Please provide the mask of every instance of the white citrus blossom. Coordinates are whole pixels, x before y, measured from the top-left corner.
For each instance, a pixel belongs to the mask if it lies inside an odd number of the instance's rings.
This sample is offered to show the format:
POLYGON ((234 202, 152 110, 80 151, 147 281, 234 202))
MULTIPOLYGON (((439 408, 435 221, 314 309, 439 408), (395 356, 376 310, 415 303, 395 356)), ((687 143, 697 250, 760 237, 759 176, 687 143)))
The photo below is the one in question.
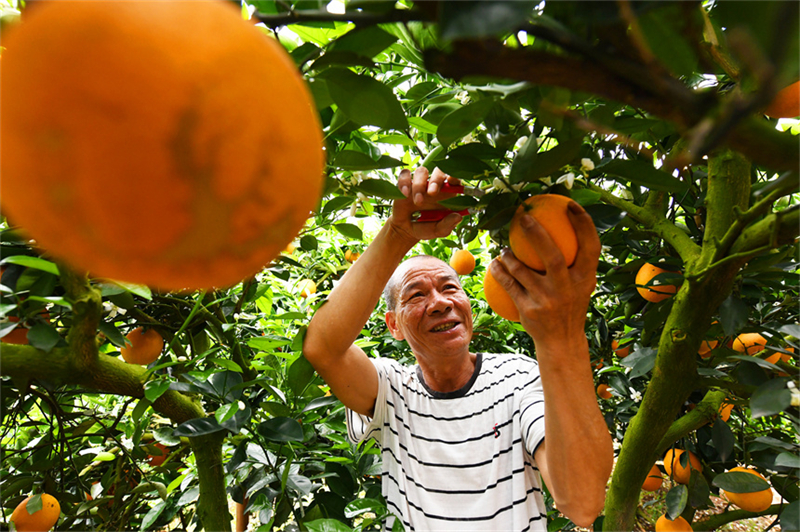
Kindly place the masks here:
POLYGON ((548 176, 540 178, 540 181, 544 183, 544 184, 548 186, 552 186, 552 179, 548 176))
POLYGON ((800 392, 797 388, 794 382, 790 380, 787 384, 787 388, 790 390, 791 396, 791 406, 796 407, 800 406, 800 392))
POLYGON ((494 188, 498 190, 508 190, 508 188, 506 184, 502 180, 498 178, 494 178, 493 183, 494 188))
POLYGON ((570 172, 565 174, 558 178, 556 182, 558 184, 564 184, 568 190, 572 188, 575 177, 574 173, 570 172))
POLYGON ((595 166, 593 161, 589 158, 582 158, 581 161, 581 165, 580 169, 584 174, 592 170, 594 170, 595 166))

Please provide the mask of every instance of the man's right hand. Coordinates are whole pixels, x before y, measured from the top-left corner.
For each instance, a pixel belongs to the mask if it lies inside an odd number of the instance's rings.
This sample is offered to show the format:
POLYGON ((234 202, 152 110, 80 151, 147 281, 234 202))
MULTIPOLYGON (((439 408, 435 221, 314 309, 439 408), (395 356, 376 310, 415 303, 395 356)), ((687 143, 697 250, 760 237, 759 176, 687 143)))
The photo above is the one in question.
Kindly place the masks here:
POLYGON ((398 180, 398 187, 406 197, 400 200, 396 200, 393 205, 393 214, 387 223, 397 235, 414 242, 448 236, 463 217, 453 212, 441 220, 434 222, 415 222, 413 218, 415 213, 424 210, 433 210, 442 208, 437 202, 455 195, 441 193, 442 185, 446 182, 452 184, 459 184, 458 180, 447 175, 436 167, 431 174, 425 167, 419 167, 412 173, 406 169, 401 171, 398 180))

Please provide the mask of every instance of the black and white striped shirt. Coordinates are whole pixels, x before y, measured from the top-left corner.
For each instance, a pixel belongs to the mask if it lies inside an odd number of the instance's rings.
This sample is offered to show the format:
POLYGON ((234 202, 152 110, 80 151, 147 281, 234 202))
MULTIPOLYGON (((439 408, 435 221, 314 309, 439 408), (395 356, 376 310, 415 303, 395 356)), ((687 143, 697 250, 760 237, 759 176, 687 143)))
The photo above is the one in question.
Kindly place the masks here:
POLYGON ((380 445, 382 453, 382 491, 391 511, 401 519, 407 531, 546 531, 546 520, 539 473, 532 456, 545 437, 543 391, 535 359, 520 355, 478 354, 474 375, 465 386, 455 392, 441 393, 427 387, 417 366, 410 368, 389 359, 372 359, 379 376, 379 389, 373 419, 347 410, 348 436, 355 442, 373 437, 380 445))

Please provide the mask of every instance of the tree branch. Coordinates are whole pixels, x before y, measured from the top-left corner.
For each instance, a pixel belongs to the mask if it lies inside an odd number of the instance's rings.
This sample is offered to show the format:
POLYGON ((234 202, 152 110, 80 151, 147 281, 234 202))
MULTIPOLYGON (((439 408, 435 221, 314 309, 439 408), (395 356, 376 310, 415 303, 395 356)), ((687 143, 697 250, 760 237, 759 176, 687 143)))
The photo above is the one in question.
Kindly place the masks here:
POLYGON ((720 514, 710 516, 708 519, 701 521, 692 523, 692 529, 695 531, 711 531, 716 530, 728 523, 750 518, 768 515, 777 515, 781 510, 784 505, 778 504, 774 504, 760 512, 752 512, 740 509, 727 511, 720 514))
POLYGON ((655 451, 657 455, 661 455, 677 440, 693 432, 699 428, 713 421, 718 415, 720 406, 727 394, 724 391, 715 390, 707 392, 705 396, 695 408, 680 418, 673 422, 669 429, 662 438, 655 451))
POLYGON ((650 210, 618 197, 596 185, 589 183, 588 187, 595 192, 599 193, 603 202, 623 210, 632 218, 644 225, 646 229, 662 238, 678 252, 684 262, 688 262, 700 253, 700 246, 693 242, 689 236, 667 219, 657 215, 650 210))

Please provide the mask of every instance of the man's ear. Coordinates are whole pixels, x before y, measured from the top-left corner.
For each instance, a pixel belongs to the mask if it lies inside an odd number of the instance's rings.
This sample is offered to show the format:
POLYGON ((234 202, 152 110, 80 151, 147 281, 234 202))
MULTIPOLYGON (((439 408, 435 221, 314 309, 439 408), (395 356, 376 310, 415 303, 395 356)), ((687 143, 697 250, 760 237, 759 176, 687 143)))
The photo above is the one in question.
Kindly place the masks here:
POLYGON ((385 321, 390 332, 393 337, 397 340, 403 340, 404 336, 398 325, 396 320, 396 316, 394 311, 387 311, 385 315, 385 321))

